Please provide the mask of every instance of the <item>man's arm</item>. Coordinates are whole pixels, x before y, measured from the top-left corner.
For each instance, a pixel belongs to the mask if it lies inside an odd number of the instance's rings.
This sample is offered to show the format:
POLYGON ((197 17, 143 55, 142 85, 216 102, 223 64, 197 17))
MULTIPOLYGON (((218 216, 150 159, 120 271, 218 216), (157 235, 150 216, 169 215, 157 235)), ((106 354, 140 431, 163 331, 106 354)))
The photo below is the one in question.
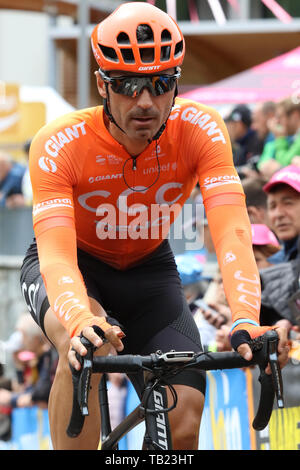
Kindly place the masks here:
MULTIPOLYGON (((247 343, 251 339, 263 334, 271 327, 260 327, 259 320, 261 296, 260 279, 253 252, 251 227, 246 208, 244 192, 233 163, 230 141, 225 125, 218 113, 212 111, 213 118, 223 132, 224 140, 215 141, 208 139, 198 158, 197 171, 210 231, 215 248, 219 265, 222 275, 225 293, 232 313, 233 326, 232 331, 232 344, 246 359, 251 357, 251 351, 247 343)), ((286 333, 281 334, 280 348, 284 348, 286 344, 286 333)), ((197 146, 195 146, 194 155, 197 151, 197 146)))
POLYGON ((67 152, 65 149, 60 150, 54 160, 45 157, 45 142, 58 130, 45 128, 36 136, 31 146, 29 163, 33 192, 33 225, 37 242, 41 273, 44 281, 51 308, 59 320, 68 332, 71 338, 80 334, 84 328, 94 325, 99 327, 105 332, 113 327, 102 317, 94 316, 91 312, 89 301, 85 285, 77 263, 77 245, 73 201, 73 188, 77 183, 76 165, 73 161, 72 147, 70 142, 67 152))

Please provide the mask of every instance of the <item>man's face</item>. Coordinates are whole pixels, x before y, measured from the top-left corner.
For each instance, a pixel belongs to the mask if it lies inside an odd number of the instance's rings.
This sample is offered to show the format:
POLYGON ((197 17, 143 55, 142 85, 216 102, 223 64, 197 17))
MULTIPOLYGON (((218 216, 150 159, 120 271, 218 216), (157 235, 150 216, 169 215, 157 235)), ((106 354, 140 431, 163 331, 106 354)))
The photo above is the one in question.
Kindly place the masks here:
POLYGON ((283 184, 274 192, 268 194, 267 200, 268 214, 270 226, 281 241, 286 241, 300 235, 300 194, 290 186, 283 184))
POLYGON ((283 133, 287 134, 287 115, 283 106, 278 105, 275 112, 275 117, 277 125, 279 126, 283 133))
POLYGON ((263 111, 261 106, 257 106, 253 111, 252 116, 252 126, 251 124, 252 129, 256 131, 259 138, 263 140, 264 140, 268 133, 268 127, 267 125, 268 117, 263 111))
MULTIPOLYGON (((146 142, 154 136, 168 117, 172 105, 175 89, 158 96, 153 96, 147 88, 144 88, 137 97, 124 96, 124 95, 115 93, 109 84, 109 103, 110 111, 118 125, 122 128, 125 133, 127 138, 138 143, 146 142)), ((98 87, 100 95, 106 99, 106 91, 102 80, 98 78, 98 87)), ((124 72, 110 72, 111 77, 137 75, 124 72)), ((117 133, 122 140, 125 136, 120 133, 119 128, 111 127, 112 134, 117 133)), ((165 74, 174 74, 174 68, 163 72, 165 74)))
POLYGON ((287 119, 287 125, 286 123, 287 129, 287 134, 291 136, 297 133, 297 132, 300 128, 300 115, 298 111, 294 110, 293 112, 289 113, 288 112, 287 119))

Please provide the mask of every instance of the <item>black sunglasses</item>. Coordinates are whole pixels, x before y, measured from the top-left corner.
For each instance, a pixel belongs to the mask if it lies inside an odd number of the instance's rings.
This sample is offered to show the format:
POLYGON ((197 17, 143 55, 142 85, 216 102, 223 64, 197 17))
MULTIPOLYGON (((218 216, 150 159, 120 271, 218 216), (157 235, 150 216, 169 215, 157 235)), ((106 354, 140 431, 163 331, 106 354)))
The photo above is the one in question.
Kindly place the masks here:
POLYGON ((103 80, 111 85, 113 91, 116 93, 132 97, 137 97, 145 87, 147 88, 153 96, 159 96, 173 89, 178 78, 179 78, 181 74, 178 70, 175 74, 169 75, 162 75, 164 74, 133 76, 110 77, 104 73, 100 68, 99 72, 103 80))

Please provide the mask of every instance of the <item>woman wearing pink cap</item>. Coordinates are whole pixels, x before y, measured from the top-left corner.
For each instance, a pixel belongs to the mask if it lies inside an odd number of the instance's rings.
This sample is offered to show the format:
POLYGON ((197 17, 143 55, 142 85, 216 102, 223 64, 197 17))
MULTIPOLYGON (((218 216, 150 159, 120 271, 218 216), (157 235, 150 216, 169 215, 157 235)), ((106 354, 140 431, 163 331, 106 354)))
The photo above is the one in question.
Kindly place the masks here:
POLYGON ((265 268, 271 266, 272 263, 267 259, 276 253, 280 250, 280 246, 278 240, 274 234, 266 225, 262 224, 251 224, 252 236, 252 241, 254 254, 257 265, 259 269, 265 268))

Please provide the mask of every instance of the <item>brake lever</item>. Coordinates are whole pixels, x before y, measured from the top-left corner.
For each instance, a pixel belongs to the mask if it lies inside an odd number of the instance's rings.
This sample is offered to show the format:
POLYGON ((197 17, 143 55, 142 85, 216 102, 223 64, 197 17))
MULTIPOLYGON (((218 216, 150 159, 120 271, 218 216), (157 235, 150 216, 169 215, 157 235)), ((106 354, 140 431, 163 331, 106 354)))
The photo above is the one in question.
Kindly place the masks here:
POLYGON ((257 353, 260 357, 261 361, 259 365, 260 369, 262 375, 268 363, 270 364, 272 380, 277 402, 278 408, 284 408, 283 391, 283 386, 281 370, 279 365, 277 352, 278 338, 278 333, 274 330, 268 330, 263 336, 256 339, 252 340, 252 351, 257 353), (265 340, 263 339, 265 336, 265 340))
POLYGON ((80 360, 82 369, 81 372, 78 384, 77 398, 81 413, 84 417, 89 415, 88 404, 88 400, 90 388, 90 383, 92 374, 93 358, 93 354, 96 348, 92 344, 91 342, 82 336, 81 341, 83 345, 87 350, 87 354, 84 356, 80 356, 80 360))
POLYGON ((254 354, 255 354, 260 371, 259 381, 261 385, 261 392, 257 412, 252 424, 254 429, 261 430, 265 428, 269 422, 272 413, 275 396, 276 396, 279 409, 283 407, 283 388, 282 384, 281 371, 279 366, 277 354, 278 336, 275 330, 268 331, 262 336, 252 340, 250 345, 254 354), (271 371, 271 375, 266 374, 265 370, 268 364, 270 362, 271 371))
POLYGON ((76 357, 81 366, 79 372, 70 365, 71 373, 72 371, 73 395, 72 411, 69 423, 66 432, 69 437, 74 438, 80 434, 84 425, 85 417, 89 415, 88 404, 88 399, 90 387, 90 382, 92 373, 93 359, 93 355, 95 348, 89 340, 82 336, 81 337, 81 342, 87 350, 87 354, 84 356, 79 355, 79 353, 76 353, 76 357))
POLYGON ((278 408, 284 408, 283 391, 283 386, 281 370, 278 361, 277 351, 278 337, 276 332, 276 337, 271 338, 271 336, 268 341, 268 361, 270 364, 272 375, 273 383, 277 400, 277 404, 278 408))

